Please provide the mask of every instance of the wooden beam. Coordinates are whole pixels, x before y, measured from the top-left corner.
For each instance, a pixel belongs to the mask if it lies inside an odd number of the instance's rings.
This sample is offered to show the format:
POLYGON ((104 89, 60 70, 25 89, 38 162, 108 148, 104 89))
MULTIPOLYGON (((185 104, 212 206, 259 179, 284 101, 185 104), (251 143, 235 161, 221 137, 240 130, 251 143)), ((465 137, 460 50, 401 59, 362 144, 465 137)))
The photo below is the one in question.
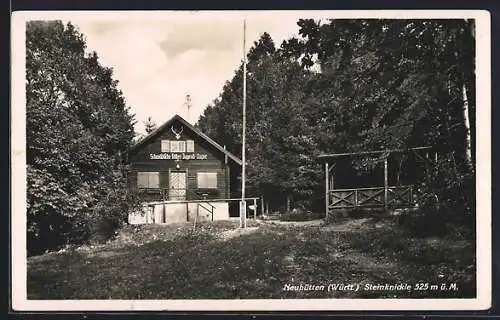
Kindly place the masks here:
POLYGON ((325 217, 328 217, 329 213, 328 206, 329 208, 329 165, 327 161, 325 163, 325 217))
MULTIPOLYGON (((162 222, 166 222, 166 207, 165 203, 166 199, 165 195, 166 191, 164 189, 160 189, 161 197, 162 195, 162 200, 164 201, 163 206, 163 217, 162 222)), ((189 217, 189 213, 188 211, 188 215, 189 217)))
MULTIPOLYGON (((164 202, 168 204, 171 203, 197 203, 218 202, 237 201, 241 201, 241 198, 218 198, 216 199, 206 199, 186 200, 168 200, 164 202)), ((147 203, 151 205, 159 204, 163 204, 163 201, 148 201, 147 203)), ((248 197, 244 199, 247 200, 252 200, 257 199, 259 198, 253 197, 248 197)))
POLYGON ((334 183, 335 171, 336 163, 332 163, 334 164, 330 165, 329 172, 329 190, 333 190, 334 188, 334 183))
POLYGON ((331 158, 343 156, 367 155, 371 154, 375 154, 399 152, 403 152, 421 150, 425 150, 433 148, 429 146, 425 146, 427 147, 419 147, 404 149, 392 149, 384 150, 366 151, 358 152, 342 153, 326 154, 322 154, 317 157, 319 158, 331 158))

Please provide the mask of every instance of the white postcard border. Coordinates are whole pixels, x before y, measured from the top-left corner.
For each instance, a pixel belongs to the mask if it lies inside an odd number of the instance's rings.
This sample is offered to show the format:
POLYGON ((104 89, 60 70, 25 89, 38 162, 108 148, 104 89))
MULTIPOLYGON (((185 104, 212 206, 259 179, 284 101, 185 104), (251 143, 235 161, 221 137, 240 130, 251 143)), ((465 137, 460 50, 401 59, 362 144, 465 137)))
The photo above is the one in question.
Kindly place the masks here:
POLYGON ((482 10, 343 10, 339 11, 128 11, 21 11, 12 13, 11 32, 12 39, 11 54, 12 77, 11 128, 11 234, 12 308, 16 311, 137 311, 141 310, 172 311, 269 311, 396 310, 484 310, 491 306, 492 273, 491 262, 491 111, 491 39, 490 12, 482 10), (261 300, 27 300, 26 233, 26 161, 25 108, 26 104, 25 91, 25 29, 26 21, 33 20, 69 19, 73 17, 93 19, 112 20, 196 19, 200 18, 219 19, 237 19, 272 16, 290 17, 339 18, 383 18, 392 19, 473 18, 476 22, 476 147, 477 166, 476 171, 477 230, 477 298, 473 299, 311 299, 261 300))

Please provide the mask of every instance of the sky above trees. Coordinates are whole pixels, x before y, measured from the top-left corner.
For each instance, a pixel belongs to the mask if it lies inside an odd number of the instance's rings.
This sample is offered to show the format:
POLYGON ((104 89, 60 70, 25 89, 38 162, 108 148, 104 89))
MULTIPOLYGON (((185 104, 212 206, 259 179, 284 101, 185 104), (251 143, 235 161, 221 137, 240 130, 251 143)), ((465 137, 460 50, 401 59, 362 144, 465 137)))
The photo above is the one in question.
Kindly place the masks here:
POLYGON ((136 116, 135 130, 139 133, 144 133, 144 122, 150 117, 158 123, 162 123, 177 113, 187 118, 187 113, 184 104, 186 95, 190 93, 192 106, 189 121, 194 124, 203 110, 219 96, 226 81, 230 79, 240 64, 242 58, 243 34, 242 26, 244 17, 247 17, 247 51, 263 32, 268 32, 278 48, 284 40, 297 35, 299 31, 297 24, 298 18, 311 18, 325 20, 329 18, 342 18, 383 17, 390 18, 419 17, 467 17, 467 12, 443 12, 429 11, 421 12, 399 11, 324 11, 272 11, 178 12, 169 11, 101 12, 48 12, 28 13, 34 19, 54 19, 72 22, 84 35, 88 51, 95 51, 99 53, 99 60, 102 65, 112 68, 126 102, 136 116))
MULTIPOLYGON (((144 134, 144 122, 149 117, 160 124, 177 113, 187 119, 187 112, 184 106, 186 95, 190 93, 192 106, 189 121, 194 124, 203 110, 219 95, 225 83, 239 66, 243 53, 243 21, 241 17, 231 16, 224 18, 220 15, 205 15, 201 18, 182 20, 176 18, 159 20, 125 20, 126 16, 120 20, 105 18, 97 20, 80 17, 70 19, 85 36, 89 51, 98 51, 102 64, 113 68, 117 80, 126 100, 136 115, 136 131, 144 134)), ((277 17, 269 15, 247 19, 247 51, 251 44, 264 32, 268 32, 278 44, 298 32, 296 16, 286 16, 277 17)))

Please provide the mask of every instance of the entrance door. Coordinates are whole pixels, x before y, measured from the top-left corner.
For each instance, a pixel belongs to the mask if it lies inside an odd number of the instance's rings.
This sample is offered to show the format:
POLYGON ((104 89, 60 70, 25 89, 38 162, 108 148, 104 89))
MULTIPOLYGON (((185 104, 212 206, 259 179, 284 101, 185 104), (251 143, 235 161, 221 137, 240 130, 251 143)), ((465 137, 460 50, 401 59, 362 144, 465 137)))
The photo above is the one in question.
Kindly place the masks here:
POLYGON ((169 189, 168 200, 186 200, 186 172, 182 171, 169 171, 169 189))
MULTIPOLYGON (((186 200, 186 172, 182 171, 169 171, 169 185, 168 200, 186 200)), ((165 217, 166 222, 180 222, 187 221, 188 203, 169 203, 167 206, 165 217)))

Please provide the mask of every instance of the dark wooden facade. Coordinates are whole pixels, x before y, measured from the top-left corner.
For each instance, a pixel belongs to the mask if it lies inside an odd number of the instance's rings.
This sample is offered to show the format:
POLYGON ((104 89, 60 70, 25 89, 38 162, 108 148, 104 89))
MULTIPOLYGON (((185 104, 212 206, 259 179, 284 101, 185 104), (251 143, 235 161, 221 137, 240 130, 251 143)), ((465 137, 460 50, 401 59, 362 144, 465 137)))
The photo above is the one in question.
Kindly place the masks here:
POLYGON ((234 175, 239 175, 241 171, 241 160, 226 150, 220 145, 195 128, 181 117, 177 115, 132 147, 129 157, 130 169, 128 175, 129 186, 131 190, 138 190, 143 192, 147 201, 157 201, 215 199, 226 199, 231 197, 231 181, 235 181, 234 175), (150 173, 149 179, 153 181, 152 185, 145 186, 139 176, 145 177, 146 173, 150 173), (179 142, 184 144, 184 150, 178 151, 179 142), (203 179, 209 177, 210 182, 203 183, 203 179), (216 176, 216 182, 214 185, 214 176, 216 176))

